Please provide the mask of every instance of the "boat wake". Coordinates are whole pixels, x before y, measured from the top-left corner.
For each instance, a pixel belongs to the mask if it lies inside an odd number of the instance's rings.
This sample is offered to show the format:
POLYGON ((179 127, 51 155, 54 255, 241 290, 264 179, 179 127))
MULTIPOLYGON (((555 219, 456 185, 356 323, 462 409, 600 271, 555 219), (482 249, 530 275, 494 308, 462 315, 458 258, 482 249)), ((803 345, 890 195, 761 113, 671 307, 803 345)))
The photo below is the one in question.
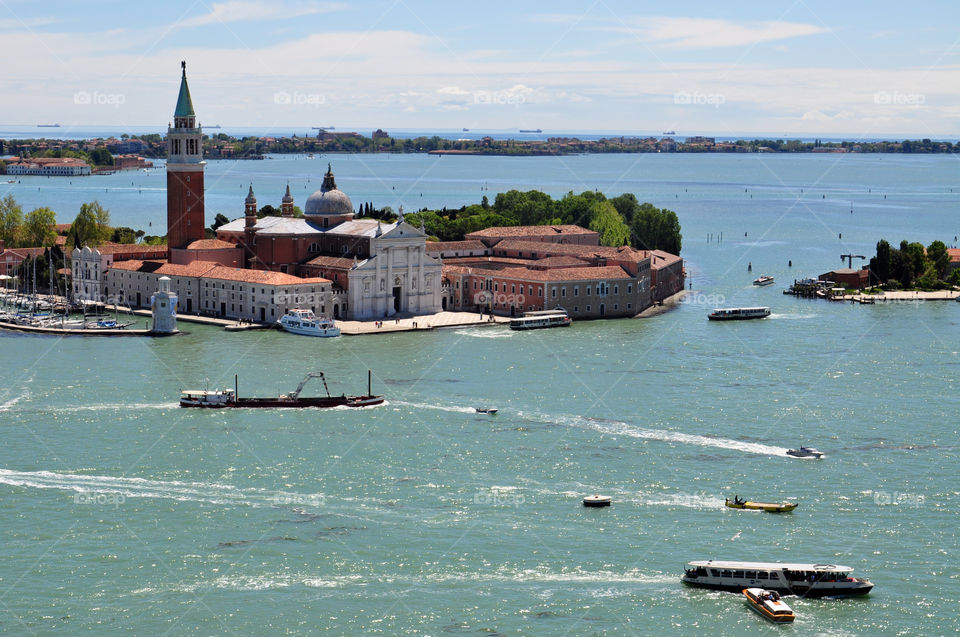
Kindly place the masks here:
POLYGON ((453 413, 460 413, 475 414, 476 412, 475 408, 457 406, 455 405, 445 405, 433 404, 417 403, 402 401, 391 401, 392 405, 411 407, 425 409, 431 409, 445 411, 453 413))
POLYGON ((29 395, 26 391, 25 393, 10 399, 0 404, 0 412, 4 412, 8 411, 12 408, 21 400, 29 395))
MULTIPOLYGON (((605 584, 674 585, 677 579, 676 575, 658 573, 648 574, 633 570, 623 572, 574 570, 558 572, 541 569, 514 570, 510 569, 501 569, 495 572, 430 572, 419 575, 399 575, 379 574, 370 576, 354 575, 319 577, 314 574, 274 574, 221 576, 211 580, 180 584, 164 591, 193 592, 214 588, 231 590, 248 591, 283 589, 294 587, 317 588, 335 588, 359 586, 366 591, 371 584, 386 583, 392 585, 421 586, 425 584, 462 583, 528 583, 605 584)), ((150 587, 133 590, 134 595, 160 592, 161 588, 150 587)))
POLYGON ((772 313, 769 318, 773 319, 792 320, 805 320, 817 318, 817 314, 786 314, 772 313))
POLYGON ((193 502, 261 507, 312 506, 322 506, 325 498, 324 494, 303 494, 259 488, 238 488, 228 484, 172 481, 158 481, 139 478, 73 474, 44 471, 25 472, 0 469, 0 483, 12 486, 69 491, 80 494, 103 494, 120 495, 126 498, 154 498, 193 502))
POLYGON ((500 330, 485 328, 466 328, 464 329, 458 329, 454 331, 455 334, 477 338, 509 338, 513 336, 513 332, 506 330, 500 330))
POLYGON ((616 435, 624 435, 637 438, 649 439, 708 447, 712 447, 752 453, 760 455, 786 456, 787 448, 779 447, 757 443, 671 431, 642 428, 624 422, 614 421, 600 421, 585 417, 584 421, 589 428, 605 433, 616 435))
MULTIPOLYGON (((127 410, 132 409, 136 410, 157 409, 175 409, 179 407, 179 403, 174 402, 168 403, 153 403, 133 404, 127 403, 82 405, 65 407, 56 407, 51 410, 60 413, 67 413, 91 411, 96 411, 127 410)), ((41 408, 40 411, 46 411, 46 408, 41 408)))

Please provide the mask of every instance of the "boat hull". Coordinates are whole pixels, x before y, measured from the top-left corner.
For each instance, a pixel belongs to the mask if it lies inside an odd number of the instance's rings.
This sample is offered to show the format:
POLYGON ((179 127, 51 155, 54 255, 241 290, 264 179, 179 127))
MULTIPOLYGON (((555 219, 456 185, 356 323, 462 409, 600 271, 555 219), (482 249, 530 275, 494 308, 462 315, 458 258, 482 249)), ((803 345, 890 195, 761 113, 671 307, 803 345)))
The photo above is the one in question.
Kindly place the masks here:
POLYGON ((728 508, 750 510, 759 510, 776 513, 781 512, 790 512, 797 508, 798 503, 773 503, 753 502, 749 501, 739 504, 728 501, 725 503, 728 508))
POLYGON ((348 407, 364 407, 378 405, 384 403, 384 396, 369 395, 367 396, 312 397, 294 399, 274 398, 238 398, 234 401, 223 403, 212 403, 180 400, 180 406, 187 408, 319 408, 348 407))
POLYGON ((340 328, 315 329, 309 328, 300 328, 281 324, 283 329, 288 332, 293 334, 300 335, 318 337, 324 337, 331 338, 341 336, 340 328))
POLYGON ((762 586, 768 590, 775 591, 781 595, 792 595, 812 598, 829 597, 861 596, 869 593, 873 587, 872 583, 858 583, 847 586, 829 586, 819 582, 812 587, 804 584, 798 584, 789 586, 755 582, 748 580, 730 580, 734 583, 721 583, 691 580, 685 577, 680 580, 688 586, 705 589, 740 593, 745 588, 752 586, 762 586))
MULTIPOLYGON (((775 612, 761 601, 755 598, 751 593, 751 589, 746 589, 742 591, 748 607, 757 614, 771 622, 778 623, 789 623, 794 621, 795 617, 791 609, 779 599, 773 603, 774 607, 780 612, 775 612)), ((763 589, 763 593, 769 591, 769 589, 763 589)))

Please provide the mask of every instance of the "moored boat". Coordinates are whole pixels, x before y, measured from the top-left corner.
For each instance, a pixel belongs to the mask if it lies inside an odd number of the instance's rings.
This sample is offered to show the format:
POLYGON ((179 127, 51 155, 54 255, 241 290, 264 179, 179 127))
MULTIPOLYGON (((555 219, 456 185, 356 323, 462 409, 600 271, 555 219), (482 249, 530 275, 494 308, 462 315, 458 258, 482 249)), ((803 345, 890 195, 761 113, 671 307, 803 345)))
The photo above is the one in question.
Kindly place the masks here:
POLYGON ((746 599, 747 605, 756 613, 768 620, 777 623, 788 623, 794 621, 795 615, 790 607, 780 599, 780 595, 775 591, 754 587, 743 589, 742 593, 746 599))
POLYGON ((584 507, 604 507, 611 506, 613 497, 596 494, 584 497, 582 502, 584 507))
POLYGON ((510 328, 514 330, 526 330, 570 326, 572 321, 563 308, 558 307, 552 310, 534 311, 527 312, 521 317, 510 319, 510 328))
POLYGON ((751 501, 741 499, 737 496, 732 502, 729 498, 725 498, 725 506, 730 508, 752 510, 760 510, 768 512, 790 512, 797 508, 798 503, 788 502, 775 503, 751 501))
POLYGON ((340 330, 333 319, 325 317, 317 317, 310 309, 291 309, 277 322, 286 331, 294 334, 319 337, 336 337, 340 335, 340 330))
POLYGON ((771 311, 769 307, 745 307, 741 308, 716 308, 708 316, 708 320, 740 320, 759 319, 764 318, 770 315, 771 311))
POLYGON ((381 404, 385 401, 383 395, 373 395, 370 388, 371 382, 371 374, 368 370, 368 394, 356 396, 351 395, 331 396, 323 372, 308 373, 293 392, 275 397, 238 397, 237 378, 235 377, 235 389, 209 390, 182 390, 179 403, 181 407, 200 408, 303 408, 307 407, 326 408, 342 406, 349 407, 363 407, 381 404), (312 397, 299 397, 306 383, 313 378, 321 378, 327 395, 312 397))
POLYGON ((681 580, 685 585, 732 592, 739 592, 746 588, 757 587, 778 592, 782 595, 801 595, 810 597, 867 595, 874 586, 868 579, 852 577, 853 567, 828 564, 820 564, 703 560, 688 562, 681 580))
POLYGON ((815 448, 803 446, 801 446, 797 449, 788 449, 786 454, 794 457, 803 458, 814 458, 819 459, 825 456, 825 454, 815 448))
POLYGON ((765 286, 770 285, 774 283, 774 277, 767 275, 762 275, 752 282, 756 286, 765 286))

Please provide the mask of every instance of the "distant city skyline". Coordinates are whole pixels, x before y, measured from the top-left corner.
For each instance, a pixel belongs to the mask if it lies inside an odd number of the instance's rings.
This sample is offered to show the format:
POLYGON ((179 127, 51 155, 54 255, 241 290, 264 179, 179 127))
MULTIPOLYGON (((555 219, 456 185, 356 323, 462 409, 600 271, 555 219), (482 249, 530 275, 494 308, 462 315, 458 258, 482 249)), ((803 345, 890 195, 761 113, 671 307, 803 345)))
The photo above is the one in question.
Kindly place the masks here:
POLYGON ((0 125, 120 126, 134 133, 166 123, 171 118, 183 59, 201 124, 283 129, 330 125, 342 129, 510 129, 642 131, 736 135, 753 132, 789 136, 834 135, 950 138, 960 134, 960 42, 955 30, 960 7, 943 1, 909 7, 887 1, 870 4, 870 11, 840 3, 796 2, 788 5, 691 3, 667 7, 621 2, 526 4, 491 2, 473 7, 410 1, 352 3, 242 0, 219 2, 172 2, 161 5, 38 3, 8 0, 0 4, 0 35, 11 60, 4 70, 0 106, 0 125))

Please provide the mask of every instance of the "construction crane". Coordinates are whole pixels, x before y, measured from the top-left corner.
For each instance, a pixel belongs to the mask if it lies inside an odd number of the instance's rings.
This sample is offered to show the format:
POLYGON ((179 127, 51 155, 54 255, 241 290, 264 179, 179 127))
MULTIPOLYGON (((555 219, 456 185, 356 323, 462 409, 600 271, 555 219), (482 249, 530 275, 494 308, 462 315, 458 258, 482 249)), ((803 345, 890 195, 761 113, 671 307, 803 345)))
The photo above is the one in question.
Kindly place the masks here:
POLYGON ((841 261, 847 258, 848 262, 848 267, 852 270, 852 258, 858 258, 862 260, 866 259, 867 257, 863 255, 845 254, 840 254, 841 261))
POLYGON ((307 374, 305 378, 301 381, 296 389, 291 393, 281 397, 293 400, 296 400, 309 380, 316 378, 320 378, 322 381, 328 397, 330 396, 326 381, 323 372, 312 372, 307 374))

